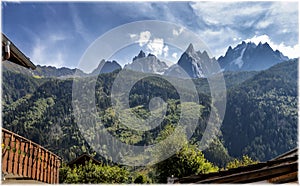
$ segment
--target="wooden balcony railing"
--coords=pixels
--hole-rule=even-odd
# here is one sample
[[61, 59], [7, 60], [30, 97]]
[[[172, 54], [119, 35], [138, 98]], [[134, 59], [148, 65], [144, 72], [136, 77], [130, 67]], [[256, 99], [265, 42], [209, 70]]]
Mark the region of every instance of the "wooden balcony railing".
[[61, 158], [48, 150], [37, 144], [31, 141], [8, 130], [2, 128], [2, 173], [7, 174], [12, 174], [31, 179], [47, 183], [54, 184], [59, 184], [59, 169], [61, 161]]

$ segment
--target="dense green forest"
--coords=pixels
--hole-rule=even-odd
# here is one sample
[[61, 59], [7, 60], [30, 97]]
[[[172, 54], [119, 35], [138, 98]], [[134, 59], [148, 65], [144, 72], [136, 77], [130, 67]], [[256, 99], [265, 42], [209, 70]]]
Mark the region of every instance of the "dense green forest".
[[[119, 71], [99, 75], [97, 80], [90, 77], [60, 79], [56, 78], [43, 78], [4, 69], [2, 76], [2, 122], [3, 127], [34, 141], [62, 157], [65, 163], [86, 152], [93, 155], [104, 163], [100, 166], [88, 165], [72, 170], [64, 166], [65, 176], [62, 182], [73, 183], [69, 180], [81, 180], [86, 176], [83, 172], [107, 171], [116, 172], [117, 178], [106, 178], [119, 181], [114, 183], [165, 182], [167, 176], [174, 175], [178, 177], [194, 174], [211, 172], [227, 166], [234, 166], [234, 158], [243, 159], [247, 154], [246, 162], [251, 160], [266, 161], [297, 146], [297, 99], [298, 61], [293, 60], [281, 63], [261, 72], [228, 72], [224, 74], [227, 90], [227, 101], [225, 117], [218, 138], [214, 139], [210, 147], [202, 152], [198, 150], [195, 142], [201, 138], [211, 111], [211, 102], [208, 83], [206, 79], [197, 79], [193, 80], [198, 91], [198, 98], [201, 104], [187, 103], [181, 103], [177, 92], [171, 84], [158, 77], [146, 78], [135, 84], [130, 93], [130, 111], [142, 118], [147, 118], [149, 114], [148, 104], [152, 97], [161, 97], [167, 104], [167, 111], [160, 126], [145, 132], [137, 131], [130, 129], [119, 121], [112, 107], [110, 96], [112, 84]], [[108, 147], [99, 145], [96, 141], [108, 139], [101, 138], [101, 130], [93, 130], [104, 128], [117, 139], [127, 144], [142, 146], [157, 143], [173, 132], [180, 117], [180, 108], [191, 110], [185, 121], [188, 124], [196, 114], [201, 113], [197, 127], [190, 141], [178, 140], [173, 139], [174, 143], [184, 142], [183, 148], [177, 153], [168, 159], [156, 165], [147, 168], [135, 167], [134, 170], [139, 170], [132, 175], [132, 168], [115, 166], [112, 162], [107, 152]], [[95, 128], [87, 128], [88, 140], [80, 131], [75, 121], [72, 104], [72, 85], [75, 80], [89, 84], [96, 80], [95, 94], [97, 110], [97, 117], [101, 122], [96, 123]], [[129, 153], [128, 149], [112, 149], [123, 159]], [[178, 85], [189, 94], [183, 79], [177, 79]], [[86, 183], [95, 183], [106, 182], [97, 177], [98, 181], [92, 182], [88, 179]], [[130, 122], [130, 117], [123, 116], [126, 121]], [[108, 169], [107, 165], [114, 165]], [[156, 151], [151, 153], [159, 155]], [[93, 140], [93, 144], [87, 143]], [[179, 166], [177, 162], [182, 162]], [[132, 161], [127, 159], [123, 161]]]
[[260, 73], [229, 91], [228, 93], [226, 114], [222, 126], [223, 139], [228, 150], [232, 156], [239, 156], [243, 153], [261, 161], [266, 161], [297, 146], [298, 110], [298, 86], [297, 80], [298, 78], [298, 65], [297, 61], [293, 60], [292, 61], [284, 62], [276, 65], [267, 70]]

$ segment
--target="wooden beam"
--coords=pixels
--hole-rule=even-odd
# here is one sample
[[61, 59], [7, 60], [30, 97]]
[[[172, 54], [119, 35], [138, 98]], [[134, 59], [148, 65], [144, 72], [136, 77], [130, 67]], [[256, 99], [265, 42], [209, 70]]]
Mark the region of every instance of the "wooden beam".
[[7, 36], [5, 36], [2, 32], [2, 46], [4, 46], [6, 42], [10, 41], [10, 49], [11, 57], [7, 60], [13, 62], [24, 67], [34, 69], [32, 70], [36, 69], [36, 66], [31, 62], [29, 58], [16, 47], [13, 42], [8, 39]]
[[273, 177], [275, 177], [298, 171], [298, 166], [297, 162], [290, 164], [286, 164], [273, 167], [268, 167], [258, 170], [230, 175], [222, 177], [215, 178], [204, 180], [195, 183], [249, 183], [254, 182], [271, 179]]

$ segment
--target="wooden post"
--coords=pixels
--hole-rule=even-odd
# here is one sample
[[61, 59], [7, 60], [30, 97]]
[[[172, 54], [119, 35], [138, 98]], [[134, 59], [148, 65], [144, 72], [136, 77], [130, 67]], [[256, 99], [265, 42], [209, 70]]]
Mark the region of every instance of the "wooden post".
[[57, 162], [57, 180], [56, 184], [59, 184], [59, 174], [60, 162], [60, 158], [59, 160], [56, 156]]
[[32, 143], [30, 141], [29, 146], [29, 151], [28, 158], [29, 156], [28, 165], [28, 176], [29, 178], [33, 178], [33, 173], [32, 175], [33, 169], [33, 165], [34, 151]]
[[45, 157], [43, 168], [44, 170], [44, 182], [48, 183], [48, 152], [45, 152], [44, 158]]
[[37, 179], [36, 172], [37, 174], [37, 157], [38, 153], [35, 145], [32, 144], [32, 153], [33, 151], [32, 158], [32, 166], [31, 175], [33, 176], [30, 176], [34, 179]]
[[26, 143], [24, 140], [25, 149], [24, 147], [24, 153], [25, 157], [24, 158], [24, 167], [23, 176], [28, 177], [26, 176], [30, 177], [28, 172], [29, 170], [29, 162], [30, 148], [29, 150], [30, 146], [30, 143]]
[[12, 134], [10, 137], [9, 153], [8, 169], [8, 173], [12, 173], [13, 169], [12, 171], [13, 168], [14, 156], [13, 150], [14, 146], [14, 137]]
[[40, 148], [40, 159], [39, 157], [40, 163], [40, 172], [41, 172], [40, 176], [40, 180], [44, 182], [44, 162], [45, 156], [44, 158], [45, 153], [44, 155], [44, 150]]
[[3, 145], [4, 143], [4, 148], [1, 150], [3, 150], [2, 153], [2, 170], [4, 173], [8, 173], [8, 166], [9, 156], [9, 152], [8, 147], [10, 147], [10, 137], [11, 135], [5, 132], [4, 133], [4, 140], [2, 141], [4, 141]]
[[57, 182], [57, 172], [56, 174], [57, 170], [57, 162], [55, 157], [54, 159], [54, 168], [53, 172], [54, 178], [54, 184], [58, 183]]
[[19, 157], [20, 155], [19, 160], [19, 174], [20, 176], [24, 176], [24, 166], [25, 154], [24, 156], [25, 148], [25, 143], [23, 139], [21, 139], [20, 142], [20, 152]]
[[40, 156], [41, 158], [40, 151], [40, 147], [39, 149], [36, 145], [35, 147], [37, 152], [36, 161], [36, 179], [39, 180], [40, 180]]
[[15, 137], [15, 139], [14, 146], [15, 144], [14, 151], [14, 161], [13, 174], [18, 175], [19, 175], [19, 169], [18, 171], [19, 165], [19, 154], [20, 146], [20, 142], [18, 137]]

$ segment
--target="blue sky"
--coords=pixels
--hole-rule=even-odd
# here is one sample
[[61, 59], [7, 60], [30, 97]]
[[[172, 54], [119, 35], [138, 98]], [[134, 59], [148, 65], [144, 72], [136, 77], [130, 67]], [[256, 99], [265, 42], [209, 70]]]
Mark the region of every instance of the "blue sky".
[[[65, 66], [72, 68], [77, 67], [81, 57], [90, 45], [100, 36], [114, 28], [130, 22], [146, 20], [157, 20], [175, 23], [197, 34], [208, 47], [215, 58], [225, 54], [228, 46], [235, 46], [243, 40], [257, 42], [268, 42], [273, 49], [278, 49], [291, 58], [299, 56], [299, 37], [298, 2], [284, 2], [279, 2], [156, 2], [90, 2], [86, 3], [70, 2], [24, 2], [18, 3], [2, 2], [2, 30], [35, 64], [48, 65], [59, 67]], [[122, 65], [131, 62], [133, 55], [137, 55], [141, 47], [147, 52], [155, 53], [158, 57], [167, 57], [169, 61], [176, 62], [181, 53], [172, 49], [165, 44], [163, 38], [154, 38], [146, 40], [144, 44], [138, 43], [142, 36], [147, 38], [150, 34], [146, 32], [130, 35], [138, 41], [131, 47], [120, 52], [114, 58]], [[173, 32], [174, 37], [179, 35]], [[156, 45], [152, 44], [156, 41]]]

